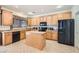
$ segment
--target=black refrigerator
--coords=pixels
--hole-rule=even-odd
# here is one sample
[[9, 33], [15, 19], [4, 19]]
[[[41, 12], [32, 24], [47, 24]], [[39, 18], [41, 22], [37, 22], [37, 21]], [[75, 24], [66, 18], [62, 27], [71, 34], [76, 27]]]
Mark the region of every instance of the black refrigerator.
[[66, 19], [64, 20], [59, 20], [58, 23], [58, 43], [69, 45], [74, 46], [74, 19]]

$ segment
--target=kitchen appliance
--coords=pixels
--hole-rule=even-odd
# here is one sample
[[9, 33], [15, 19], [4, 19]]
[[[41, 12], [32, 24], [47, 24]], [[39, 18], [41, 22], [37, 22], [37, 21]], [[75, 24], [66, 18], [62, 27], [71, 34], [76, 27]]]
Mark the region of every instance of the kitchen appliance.
[[47, 29], [47, 22], [40, 22], [39, 32], [40, 31], [46, 31]]
[[0, 31], [0, 45], [2, 45], [2, 33]]
[[64, 44], [74, 46], [74, 19], [66, 19], [64, 20], [59, 20], [58, 23], [58, 42]]
[[12, 35], [13, 39], [12, 37], [12, 43], [16, 42], [20, 40], [20, 31], [16, 31], [18, 32], [13, 32]]

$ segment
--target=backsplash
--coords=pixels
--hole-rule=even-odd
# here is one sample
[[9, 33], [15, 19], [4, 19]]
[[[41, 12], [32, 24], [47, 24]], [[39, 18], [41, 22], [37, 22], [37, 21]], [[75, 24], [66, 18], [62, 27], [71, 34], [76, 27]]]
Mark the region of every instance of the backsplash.
[[0, 30], [10, 30], [10, 26], [0, 26]]

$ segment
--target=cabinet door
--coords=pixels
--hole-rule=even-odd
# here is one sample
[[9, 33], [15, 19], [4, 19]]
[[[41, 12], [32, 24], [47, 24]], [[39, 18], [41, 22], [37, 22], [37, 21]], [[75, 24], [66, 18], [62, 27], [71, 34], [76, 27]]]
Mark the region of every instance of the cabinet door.
[[46, 39], [52, 39], [52, 37], [51, 33], [52, 35], [51, 31], [46, 31], [46, 36], [47, 34]]
[[62, 14], [64, 20], [65, 19], [71, 19], [72, 17], [71, 12], [66, 12]]
[[52, 40], [58, 40], [58, 36], [57, 32], [54, 32], [53, 30], [52, 35]]
[[53, 15], [52, 18], [52, 24], [54, 25], [58, 25], [58, 15], [56, 14], [57, 15]]
[[27, 31], [23, 30], [21, 31], [20, 32], [20, 39], [25, 39], [26, 37], [26, 32]]
[[32, 19], [28, 19], [28, 26], [31, 26], [32, 24]]
[[58, 16], [58, 20], [63, 20], [64, 18], [63, 17], [63, 13], [60, 13], [56, 16]]
[[47, 16], [44, 16], [40, 18], [40, 22], [47, 22]]
[[47, 25], [52, 25], [52, 16], [47, 16]]
[[2, 24], [1, 15], [0, 13], [0, 26]]
[[2, 14], [2, 24], [5, 25], [12, 25], [13, 23], [13, 16], [11, 12], [7, 11], [4, 11], [3, 9]]
[[36, 17], [32, 19], [33, 23], [33, 25], [37, 25], [37, 21]]
[[5, 40], [4, 45], [6, 45], [12, 43], [12, 33], [10, 32], [6, 32], [4, 33], [5, 37], [4, 35], [4, 42]]
[[40, 17], [36, 17], [36, 25], [39, 25], [40, 23]]

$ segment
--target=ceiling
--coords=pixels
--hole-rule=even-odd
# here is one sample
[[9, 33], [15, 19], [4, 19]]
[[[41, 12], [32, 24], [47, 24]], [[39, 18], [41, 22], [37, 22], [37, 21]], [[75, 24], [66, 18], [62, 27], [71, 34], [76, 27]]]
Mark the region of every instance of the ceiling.
[[[21, 13], [25, 15], [29, 16], [29, 14], [31, 16], [40, 15], [44, 14], [51, 13], [59, 11], [67, 10], [72, 8], [72, 5], [64, 5], [60, 8], [57, 8], [58, 5], [1, 5], [4, 7], [14, 11], [17, 12]], [[31, 13], [30, 12], [34, 13], [32, 14], [31, 15], [30, 14], [27, 13]]]

